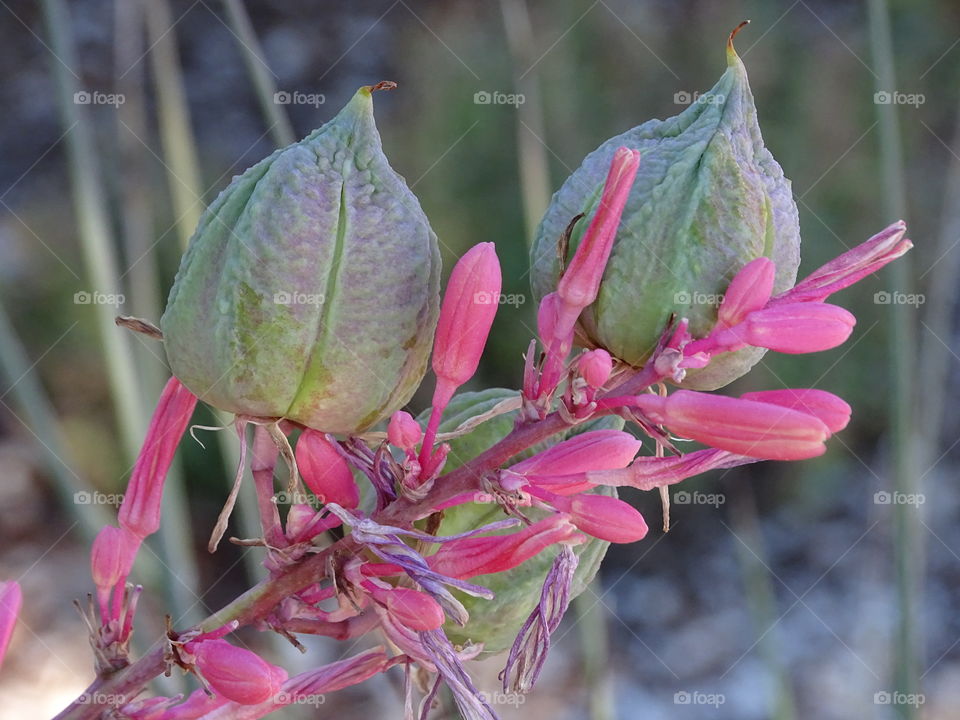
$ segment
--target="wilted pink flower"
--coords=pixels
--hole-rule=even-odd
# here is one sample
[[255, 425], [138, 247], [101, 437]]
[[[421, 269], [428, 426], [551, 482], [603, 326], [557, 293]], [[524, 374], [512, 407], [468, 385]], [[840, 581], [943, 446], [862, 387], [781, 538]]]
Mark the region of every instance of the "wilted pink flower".
[[611, 375], [613, 364], [610, 354], [605, 349], [595, 349], [582, 354], [578, 361], [578, 367], [581, 375], [591, 388], [600, 388], [605, 384]]
[[398, 409], [391, 417], [387, 429], [388, 441], [394, 446], [407, 451], [412, 451], [420, 440], [423, 433], [419, 423], [407, 412]]
[[22, 605], [22, 591], [19, 584], [15, 581], [0, 582], [0, 663], [1, 665], [9, 645]]
[[472, 537], [445, 543], [437, 553], [427, 559], [431, 569], [439, 574], [456, 579], [464, 579], [508, 570], [519, 565], [548, 547], [558, 543], [581, 544], [585, 539], [567, 517], [556, 513], [512, 534], [482, 537]]
[[893, 260], [900, 257], [913, 247], [912, 241], [903, 237], [907, 227], [901, 219], [868, 240], [822, 266], [791, 288], [770, 300], [772, 305], [801, 302], [821, 302], [830, 295], [853, 284], [869, 274], [877, 271]]
[[[105, 526], [98, 534], [91, 547], [91, 574], [97, 589], [97, 597], [101, 612], [101, 619], [105, 626], [110, 619], [118, 619], [120, 614], [125, 582], [132, 569], [141, 539], [126, 529], [112, 526]], [[114, 598], [111, 605], [111, 594]]]
[[252, 651], [234, 646], [225, 640], [215, 638], [189, 642], [185, 648], [195, 656], [195, 663], [201, 674], [215, 692], [239, 704], [250, 705], [262, 703], [277, 694], [286, 675], [281, 669], [266, 662]]
[[499, 304], [502, 283], [500, 266], [493, 243], [480, 243], [469, 250], [456, 264], [451, 274], [444, 296], [436, 331], [432, 364], [437, 380], [432, 402], [432, 410], [420, 455], [420, 464], [428, 473], [433, 444], [442, 414], [457, 388], [472, 377], [477, 368]]
[[121, 525], [142, 539], [159, 529], [162, 496], [165, 479], [177, 447], [195, 408], [197, 398], [179, 382], [176, 377], [171, 377], [162, 392], [150, 423], [144, 443], [135, 465], [122, 503], [119, 510], [119, 521]]
[[794, 460], [818, 456], [825, 451], [824, 441], [831, 435], [828, 428], [818, 417], [777, 405], [698, 392], [679, 390], [666, 397], [646, 393], [635, 398], [635, 405], [656, 423], [665, 425], [675, 433], [730, 452], [763, 459]]
[[750, 313], [763, 308], [771, 297], [775, 276], [775, 264], [767, 257], [760, 257], [750, 262], [739, 271], [730, 283], [718, 311], [718, 320], [719, 324], [729, 327], [739, 323]]
[[323, 503], [333, 502], [348, 508], [356, 508], [359, 503], [359, 491], [353, 475], [347, 462], [340, 453], [327, 438], [324, 433], [308, 428], [302, 432], [296, 444], [295, 453], [297, 466], [304, 481]]

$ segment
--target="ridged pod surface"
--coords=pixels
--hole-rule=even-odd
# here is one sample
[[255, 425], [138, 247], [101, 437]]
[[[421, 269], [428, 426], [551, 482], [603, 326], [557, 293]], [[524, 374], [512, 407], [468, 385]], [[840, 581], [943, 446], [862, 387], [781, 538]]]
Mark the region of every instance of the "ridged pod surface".
[[[595, 211], [615, 150], [623, 145], [641, 152], [640, 168], [629, 197], [596, 301], [583, 312], [576, 332], [579, 345], [602, 348], [631, 365], [640, 366], [648, 358], [672, 313], [690, 319], [690, 330], [696, 338], [707, 334], [716, 320], [719, 300], [735, 273], [756, 257], [767, 256], [776, 263], [775, 293], [793, 286], [799, 262], [800, 239], [797, 207], [787, 178], [763, 143], [745, 67], [733, 49], [732, 36], [727, 48], [728, 68], [717, 84], [680, 114], [666, 120], [652, 120], [607, 141], [589, 155], [554, 196], [537, 231], [531, 255], [533, 293], [538, 300], [555, 289], [559, 275], [558, 240], [575, 216], [585, 214], [572, 229], [569, 252], [571, 257]], [[716, 358], [706, 369], [690, 372], [682, 385], [700, 389], [717, 389], [745, 373], [761, 358], [765, 350], [749, 348]]]
[[408, 402], [425, 373], [439, 307], [440, 257], [436, 238], [415, 196], [387, 162], [373, 118], [372, 87], [363, 87], [336, 117], [301, 141], [275, 152], [234, 179], [203, 215], [180, 266], [161, 324], [170, 368], [185, 386], [210, 405], [232, 413], [285, 418], [325, 432], [361, 432]]

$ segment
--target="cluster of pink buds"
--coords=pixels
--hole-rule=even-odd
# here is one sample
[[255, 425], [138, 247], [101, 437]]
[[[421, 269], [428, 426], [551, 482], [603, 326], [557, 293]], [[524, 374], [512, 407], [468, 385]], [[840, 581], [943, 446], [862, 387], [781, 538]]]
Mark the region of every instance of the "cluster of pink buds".
[[[900, 222], [821, 268], [789, 290], [773, 297], [775, 265], [764, 257], [749, 263], [733, 277], [710, 332], [694, 338], [684, 317], [672, 320], [644, 367], [630, 367], [600, 347], [573, 353], [580, 314], [595, 301], [640, 160], [639, 153], [622, 147], [614, 155], [598, 207], [556, 289], [542, 299], [538, 314], [539, 355], [534, 340], [527, 355], [522, 390], [444, 435], [439, 428], [459, 389], [475, 375], [497, 310], [502, 275], [493, 244], [484, 242], [468, 251], [454, 268], [440, 308], [432, 361], [437, 383], [425, 425], [403, 410], [394, 411], [383, 433], [342, 437], [280, 418], [238, 417], [238, 429], [254, 425], [250, 463], [259, 508], [262, 536], [234, 542], [265, 547], [268, 576], [256, 589], [202, 627], [171, 633], [155, 669], [180, 668], [199, 677], [203, 687], [188, 697], [136, 699], [113, 709], [117, 717], [141, 720], [190, 720], [196, 718], [260, 718], [283, 706], [356, 683], [400, 665], [405, 671], [406, 717], [426, 719], [446, 684], [464, 719], [492, 720], [497, 714], [467, 674], [465, 663], [483, 651], [482, 603], [496, 599], [498, 579], [536, 565], [535, 608], [520, 621], [501, 676], [505, 688], [527, 691], [539, 676], [554, 634], [574, 593], [581, 553], [599, 543], [630, 543], [643, 539], [649, 528], [638, 510], [616, 496], [615, 487], [662, 488], [707, 471], [765, 460], [795, 460], [823, 454], [828, 439], [847, 425], [851, 408], [838, 397], [816, 388], [751, 392], [737, 397], [666, 387], [723, 355], [749, 347], [792, 353], [824, 351], [846, 341], [855, 325], [854, 316], [824, 299], [905, 253], [911, 245]], [[164, 478], [198, 399], [172, 378], [163, 392], [119, 513], [119, 525], [104, 528], [93, 543], [91, 567], [98, 608], [89, 618], [102, 686], [130, 692], [128, 647], [140, 588], [128, 583], [141, 542], [159, 527]], [[296, 635], [315, 634], [346, 640], [379, 631], [395, 652], [378, 648], [294, 677], [225, 637], [242, 623], [279, 633], [297, 644]], [[513, 425], [469, 457], [450, 455], [452, 443], [508, 412]], [[0, 585], [0, 651], [5, 647], [20, 599], [17, 586]], [[239, 474], [211, 539], [211, 551], [224, 533], [246, 463], [246, 440]], [[496, 512], [446, 533], [444, 520], [479, 507]], [[288, 467], [289, 508], [282, 514], [275, 474], [281, 459]], [[631, 430], [587, 424], [604, 418], [630, 422]], [[472, 643], [454, 643], [449, 635], [456, 626], [469, 630]], [[674, 439], [694, 440], [705, 447], [681, 454]]]

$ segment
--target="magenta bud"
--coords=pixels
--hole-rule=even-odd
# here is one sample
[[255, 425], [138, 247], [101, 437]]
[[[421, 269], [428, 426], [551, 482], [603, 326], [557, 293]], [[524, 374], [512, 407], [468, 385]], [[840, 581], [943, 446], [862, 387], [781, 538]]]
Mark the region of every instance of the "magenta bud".
[[120, 525], [142, 539], [159, 529], [163, 486], [178, 444], [192, 415], [197, 399], [176, 377], [171, 377], [162, 392], [150, 423], [145, 440], [132, 472], [124, 498], [118, 513]]
[[311, 429], [305, 429], [297, 441], [295, 451], [297, 466], [304, 481], [323, 503], [335, 503], [346, 508], [356, 508], [359, 504], [359, 491], [349, 466], [343, 457], [322, 432]]
[[482, 537], [471, 537], [444, 543], [439, 551], [428, 559], [431, 569], [440, 574], [457, 579], [468, 579], [475, 576], [501, 572], [515, 567], [538, 554], [544, 549], [558, 543], [581, 544], [585, 539], [567, 517], [555, 514], [543, 519], [513, 534]]
[[422, 428], [410, 414], [404, 411], [398, 410], [392, 415], [388, 425], [387, 434], [389, 443], [403, 450], [413, 450], [422, 437]]
[[831, 433], [836, 433], [845, 428], [849, 421], [851, 413], [851, 407], [845, 401], [829, 392], [816, 389], [783, 389], [777, 390], [752, 392], [741, 395], [741, 399], [777, 405], [800, 411], [819, 418], [827, 427]]
[[563, 498], [569, 502], [565, 511], [569, 514], [573, 523], [582, 531], [594, 537], [613, 543], [629, 543], [641, 540], [648, 533], [648, 527], [640, 512], [627, 503], [612, 496], [589, 494], [581, 494], [568, 498]]
[[20, 585], [15, 581], [0, 582], [0, 662], [1, 664], [8, 648], [22, 605], [22, 591]]
[[515, 473], [526, 475], [568, 475], [595, 470], [606, 470], [623, 468], [629, 465], [641, 447], [641, 442], [629, 433], [617, 430], [596, 430], [583, 433], [561, 442], [536, 455], [511, 466], [510, 470]]
[[795, 460], [816, 457], [825, 451], [824, 441], [831, 435], [828, 428], [818, 417], [777, 405], [697, 392], [680, 390], [666, 397], [650, 394], [636, 397], [636, 406], [657, 423], [665, 424], [673, 433], [734, 453], [762, 459]]
[[198, 642], [188, 645], [189, 651], [195, 655], [197, 668], [213, 690], [218, 694], [234, 702], [245, 705], [253, 705], [265, 702], [279, 692], [286, 677], [286, 673], [265, 661], [252, 651], [237, 647], [222, 639], [211, 639]]
[[428, 595], [419, 591], [407, 588], [384, 588], [371, 581], [367, 581], [362, 585], [378, 603], [385, 607], [394, 620], [415, 631], [427, 631], [436, 629], [442, 626], [445, 620], [444, 612], [438, 602]]
[[773, 289], [776, 271], [775, 264], [769, 258], [760, 257], [746, 264], [734, 277], [730, 283], [718, 311], [718, 322], [729, 327], [738, 324], [750, 313], [763, 308], [769, 300]]
[[606, 350], [596, 349], [583, 353], [580, 357], [578, 363], [579, 370], [581, 375], [590, 387], [599, 388], [605, 384], [612, 373], [613, 363], [611, 356]]
[[131, 571], [141, 540], [132, 533], [124, 528], [105, 526], [94, 539], [91, 550], [91, 572], [94, 583], [99, 589], [110, 589], [127, 578]]
[[855, 317], [844, 308], [825, 303], [805, 302], [775, 305], [749, 314], [743, 324], [734, 331], [748, 344], [790, 354], [817, 352], [837, 347], [848, 339], [856, 322]]

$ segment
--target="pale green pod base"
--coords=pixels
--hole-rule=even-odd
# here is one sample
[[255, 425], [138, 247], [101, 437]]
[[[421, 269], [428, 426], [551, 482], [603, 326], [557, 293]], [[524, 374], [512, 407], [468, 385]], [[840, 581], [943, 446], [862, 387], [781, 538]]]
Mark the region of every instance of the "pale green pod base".
[[230, 412], [267, 417], [281, 417], [328, 432], [362, 431], [408, 402], [425, 373], [439, 308], [440, 258], [437, 241], [415, 196], [385, 159], [373, 118], [370, 88], [363, 88], [334, 119], [300, 142], [276, 152], [233, 180], [204, 214], [180, 268], [161, 322], [168, 358], [174, 374], [203, 401]]

